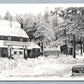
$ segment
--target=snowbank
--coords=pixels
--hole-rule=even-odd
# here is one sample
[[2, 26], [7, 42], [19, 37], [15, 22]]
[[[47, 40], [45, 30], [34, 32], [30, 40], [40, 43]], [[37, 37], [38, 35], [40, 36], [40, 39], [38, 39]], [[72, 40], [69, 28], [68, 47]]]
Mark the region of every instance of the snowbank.
[[30, 58], [26, 60], [24, 59], [11, 60], [6, 58], [0, 58], [0, 77], [69, 77], [71, 76], [71, 72], [72, 66], [76, 65], [77, 64], [84, 64], [84, 59], [75, 58], [77, 59], [75, 59], [71, 56], [59, 55], [61, 56], [57, 57], [54, 55], [46, 57], [45, 56], [41, 56], [37, 58], [34, 58], [30, 59]]

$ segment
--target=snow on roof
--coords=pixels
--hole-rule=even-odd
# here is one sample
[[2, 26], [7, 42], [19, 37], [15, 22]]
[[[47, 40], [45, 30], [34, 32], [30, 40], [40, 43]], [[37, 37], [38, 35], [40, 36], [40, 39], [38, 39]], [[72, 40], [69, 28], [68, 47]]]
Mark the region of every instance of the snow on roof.
[[17, 22], [12, 22], [12, 27], [10, 27], [10, 21], [0, 20], [0, 35], [7, 36], [13, 36], [20, 37], [29, 38], [25, 31], [24, 30], [20, 28], [20, 24]]
[[28, 42], [28, 46], [27, 49], [39, 48], [41, 47], [34, 42]]
[[[12, 28], [20, 28], [20, 26], [19, 22], [13, 21], [11, 21]], [[4, 20], [0, 20], [0, 25], [4, 25], [10, 27], [10, 21]]]

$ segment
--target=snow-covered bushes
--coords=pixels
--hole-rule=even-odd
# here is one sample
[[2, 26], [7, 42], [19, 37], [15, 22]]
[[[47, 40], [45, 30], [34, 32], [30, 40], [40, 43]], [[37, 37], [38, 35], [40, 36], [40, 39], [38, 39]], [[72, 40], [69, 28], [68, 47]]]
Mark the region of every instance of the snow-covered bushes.
[[34, 76], [32, 77], [39, 76], [43, 76], [41, 77], [48, 76], [58, 76], [63, 77], [67, 75], [70, 76], [71, 74], [71, 70], [74, 65], [79, 64], [84, 64], [84, 59], [80, 59], [78, 58], [74, 59], [73, 57], [68, 55], [68, 56], [62, 54], [58, 57], [54, 55], [51, 55], [47, 57], [43, 56], [41, 56], [37, 58], [29, 58], [25, 60], [26, 59], [13, 59], [15, 60], [4, 58], [0, 58], [0, 77], [4, 76], [5, 78], [5, 76], [10, 77], [10, 76], [15, 77], [24, 77], [22, 76], [26, 77], [29, 77]]

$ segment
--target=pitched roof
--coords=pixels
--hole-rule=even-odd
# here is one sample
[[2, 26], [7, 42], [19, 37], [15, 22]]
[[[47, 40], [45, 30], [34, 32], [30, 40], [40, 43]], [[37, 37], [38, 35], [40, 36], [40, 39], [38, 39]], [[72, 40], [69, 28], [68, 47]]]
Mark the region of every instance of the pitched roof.
[[34, 42], [28, 42], [28, 46], [27, 49], [39, 48], [41, 47]]
[[12, 22], [12, 27], [10, 27], [10, 21], [0, 20], [0, 35], [7, 36], [13, 36], [20, 37], [29, 38], [25, 31], [24, 30], [20, 28], [20, 24], [17, 22]]

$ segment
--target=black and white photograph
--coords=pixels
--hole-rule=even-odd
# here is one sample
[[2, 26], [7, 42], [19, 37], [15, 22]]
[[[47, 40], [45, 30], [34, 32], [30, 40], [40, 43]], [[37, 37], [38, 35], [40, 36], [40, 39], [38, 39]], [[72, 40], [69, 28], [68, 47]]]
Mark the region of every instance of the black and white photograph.
[[84, 4], [0, 4], [0, 80], [83, 80], [84, 78]]

